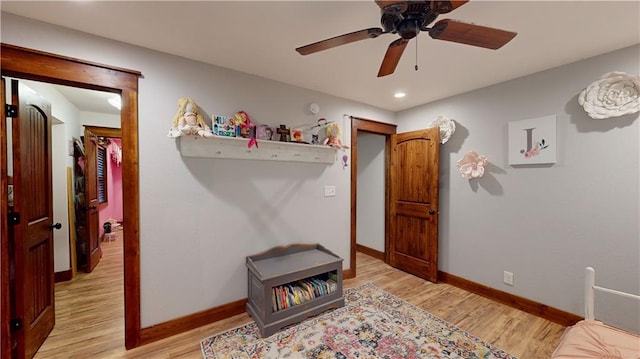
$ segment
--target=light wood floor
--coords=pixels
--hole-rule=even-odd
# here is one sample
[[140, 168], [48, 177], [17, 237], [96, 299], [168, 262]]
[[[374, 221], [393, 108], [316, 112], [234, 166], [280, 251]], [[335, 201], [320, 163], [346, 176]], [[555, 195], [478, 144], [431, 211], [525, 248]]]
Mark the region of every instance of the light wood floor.
[[[128, 351], [124, 350], [123, 282], [122, 242], [120, 236], [117, 241], [103, 243], [104, 256], [94, 272], [89, 274], [81, 273], [71, 281], [56, 284], [56, 326], [36, 355], [35, 359], [63, 358], [202, 358], [199, 345], [201, 339], [251, 321], [249, 315], [243, 314]], [[344, 281], [347, 288], [370, 281], [380, 288], [404, 299], [494, 345], [522, 359], [549, 359], [564, 330], [562, 326], [506, 306], [446, 284], [434, 284], [397, 270], [372, 257], [357, 253], [357, 278]]]

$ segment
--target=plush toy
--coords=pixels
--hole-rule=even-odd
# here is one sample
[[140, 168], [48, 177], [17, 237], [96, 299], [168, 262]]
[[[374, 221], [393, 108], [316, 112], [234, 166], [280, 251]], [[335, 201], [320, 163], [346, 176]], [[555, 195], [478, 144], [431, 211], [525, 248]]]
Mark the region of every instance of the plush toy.
[[324, 144], [335, 148], [342, 149], [348, 149], [350, 146], [343, 145], [340, 139], [341, 131], [340, 126], [336, 123], [331, 123], [326, 126], [326, 133], [327, 137], [324, 142]]
[[319, 133], [321, 129], [326, 127], [327, 125], [327, 120], [324, 118], [320, 118], [317, 122], [317, 124], [311, 127], [311, 138], [312, 136], [311, 144], [316, 145], [320, 144], [319, 143]]
[[199, 135], [205, 137], [212, 137], [214, 136], [211, 130], [202, 117], [198, 112], [198, 108], [195, 102], [191, 99], [186, 97], [178, 99], [178, 111], [173, 120], [173, 126], [169, 131], [168, 137], [174, 138], [186, 135]]
[[258, 143], [255, 136], [255, 132], [256, 131], [252, 132], [253, 125], [249, 116], [245, 111], [241, 111], [233, 115], [236, 121], [236, 125], [240, 130], [240, 137], [247, 138], [251, 138], [247, 144], [248, 148], [251, 148], [254, 144], [258, 149]]

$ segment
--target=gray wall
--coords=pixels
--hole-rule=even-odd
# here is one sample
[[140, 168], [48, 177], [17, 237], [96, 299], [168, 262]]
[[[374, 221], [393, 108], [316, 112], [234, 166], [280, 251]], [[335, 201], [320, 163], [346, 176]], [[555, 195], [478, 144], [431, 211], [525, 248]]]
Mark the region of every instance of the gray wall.
[[[169, 55], [8, 14], [2, 13], [1, 42], [141, 71], [139, 84], [140, 241], [141, 249], [141, 326], [146, 327], [247, 297], [245, 257], [276, 246], [297, 243], [320, 243], [345, 259], [344, 266], [349, 267], [350, 209], [350, 171], [342, 169], [341, 160], [332, 165], [244, 160], [232, 160], [182, 157], [176, 140], [168, 138], [167, 134], [177, 109], [177, 100], [185, 96], [193, 98], [208, 118], [213, 114], [230, 115], [244, 109], [256, 122], [270, 125], [312, 123], [319, 119], [308, 112], [308, 104], [314, 102], [320, 104], [321, 112], [317, 115], [343, 124], [343, 141], [348, 144], [350, 125], [343, 114], [393, 123], [395, 116], [392, 112], [266, 79]], [[336, 185], [337, 196], [323, 198], [324, 185]]]
[[[632, 74], [639, 74], [640, 45], [632, 47], [432, 103], [398, 113], [398, 132], [420, 129], [440, 114], [456, 120], [457, 132], [441, 149], [440, 230], [440, 270], [495, 288], [578, 314], [583, 315], [583, 274], [585, 266], [594, 266], [598, 283], [634, 293], [640, 293], [639, 177], [639, 113], [606, 120], [591, 120], [577, 102], [578, 92], [609, 71], [622, 71]], [[509, 166], [507, 155], [507, 128], [508, 122], [557, 114], [557, 163], [551, 165]], [[626, 328], [640, 330], [640, 305], [629, 301], [601, 303], [604, 296], [597, 295], [596, 315]], [[455, 162], [472, 149], [489, 158], [489, 170], [483, 178], [471, 180], [462, 179]], [[514, 272], [515, 282], [513, 288], [502, 283], [504, 270]]]

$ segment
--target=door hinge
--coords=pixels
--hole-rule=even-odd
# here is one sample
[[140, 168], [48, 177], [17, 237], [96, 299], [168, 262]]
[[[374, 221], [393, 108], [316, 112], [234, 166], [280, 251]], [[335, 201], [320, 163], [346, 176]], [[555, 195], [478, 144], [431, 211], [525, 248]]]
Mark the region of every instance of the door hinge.
[[23, 325], [23, 322], [21, 318], [15, 318], [10, 320], [10, 330], [11, 332], [15, 332], [21, 330]]
[[10, 212], [8, 215], [8, 224], [11, 225], [15, 225], [20, 224], [20, 216], [19, 212]]
[[18, 113], [18, 108], [16, 105], [6, 104], [5, 105], [5, 115], [6, 117], [10, 117], [12, 118], [17, 117]]

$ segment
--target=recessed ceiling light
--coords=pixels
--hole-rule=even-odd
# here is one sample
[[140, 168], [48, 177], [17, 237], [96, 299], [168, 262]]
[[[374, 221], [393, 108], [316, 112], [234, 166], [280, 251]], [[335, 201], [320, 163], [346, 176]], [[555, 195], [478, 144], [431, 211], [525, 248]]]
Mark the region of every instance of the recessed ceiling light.
[[406, 96], [406, 93], [402, 92], [396, 92], [394, 95], [395, 98], [402, 98]]

